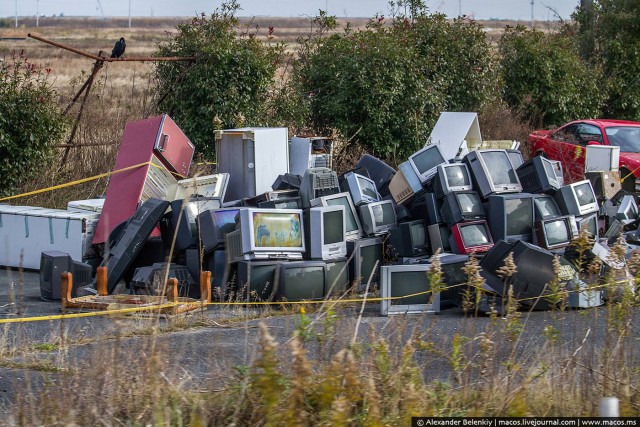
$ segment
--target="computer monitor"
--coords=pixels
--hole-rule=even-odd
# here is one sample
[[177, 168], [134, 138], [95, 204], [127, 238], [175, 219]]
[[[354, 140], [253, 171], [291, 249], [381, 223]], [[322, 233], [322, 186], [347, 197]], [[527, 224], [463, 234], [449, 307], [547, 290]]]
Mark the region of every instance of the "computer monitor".
[[279, 277], [276, 285], [275, 300], [278, 301], [285, 300], [291, 302], [307, 300], [314, 300], [323, 299], [325, 295], [326, 273], [326, 264], [322, 261], [298, 261], [294, 262], [283, 262], [279, 264], [276, 273]]
[[441, 224], [433, 224], [428, 226], [427, 228], [429, 236], [429, 240], [432, 253], [434, 253], [439, 249], [444, 253], [451, 252], [451, 246], [449, 242], [450, 241], [451, 231], [450, 227], [446, 224], [439, 223]]
[[506, 149], [506, 151], [513, 166], [516, 169], [525, 162], [521, 151], [516, 149]]
[[220, 247], [224, 247], [226, 235], [236, 229], [236, 217], [241, 209], [238, 208], [222, 208], [202, 212], [197, 218], [197, 222], [199, 229], [199, 236], [201, 240], [202, 248], [203, 253], [208, 253]]
[[344, 191], [349, 191], [353, 201], [356, 206], [359, 206], [363, 204], [380, 201], [380, 196], [378, 192], [374, 181], [357, 173], [349, 172], [344, 175], [344, 181], [347, 188], [343, 188]]
[[381, 303], [381, 315], [404, 314], [436, 313], [440, 311], [440, 293], [433, 294], [429, 292], [430, 288], [430, 283], [427, 274], [430, 264], [413, 264], [411, 265], [394, 265], [381, 267], [381, 295], [383, 299]]
[[562, 186], [564, 182], [561, 169], [559, 177], [554, 162], [542, 156], [537, 156], [530, 159], [517, 168], [516, 172], [521, 183], [523, 191], [530, 193], [538, 193], [553, 192]]
[[348, 192], [344, 192], [333, 195], [326, 196], [315, 199], [311, 202], [313, 207], [322, 206], [335, 206], [340, 205], [345, 207], [346, 231], [346, 240], [349, 241], [358, 239], [362, 237], [362, 228], [359, 217], [350, 195]]
[[455, 253], [464, 255], [474, 253], [480, 253], [487, 252], [494, 244], [487, 222], [483, 220], [481, 221], [476, 221], [464, 222], [456, 224], [452, 227], [450, 241], [452, 249]]
[[411, 155], [408, 160], [419, 179], [423, 184], [429, 181], [433, 177], [436, 172], [437, 165], [447, 162], [446, 161], [438, 144], [430, 144]]
[[396, 226], [397, 222], [394, 206], [392, 201], [388, 200], [371, 203], [360, 206], [359, 210], [361, 222], [363, 227], [363, 232], [368, 236], [385, 234], [389, 232], [389, 230]]
[[413, 199], [409, 207], [410, 212], [413, 219], [424, 219], [428, 225], [430, 225], [444, 222], [441, 213], [443, 205], [443, 199], [437, 199], [435, 193], [424, 193]]
[[397, 227], [391, 229], [388, 241], [395, 251], [395, 254], [401, 257], [414, 257], [427, 255], [429, 247], [426, 224], [424, 220], [415, 220], [413, 221], [400, 223]]
[[306, 170], [302, 178], [300, 189], [300, 196], [303, 210], [304, 209], [311, 207], [310, 201], [319, 197], [340, 193], [338, 178], [336, 172], [328, 168], [321, 168], [310, 168]]
[[264, 209], [301, 209], [301, 197], [293, 197], [291, 198], [283, 198], [277, 199], [258, 202], [257, 207]]
[[349, 260], [349, 276], [351, 281], [360, 293], [364, 291], [370, 278], [371, 282], [370, 287], [374, 287], [378, 282], [380, 267], [383, 261], [383, 244], [381, 239], [374, 237], [372, 238], [365, 238], [354, 241], [347, 242], [347, 257]]
[[316, 259], [329, 260], [338, 258], [342, 258], [346, 256], [346, 224], [345, 207], [341, 205], [325, 206], [310, 208], [305, 218], [305, 235], [306, 237], [311, 259]]
[[554, 197], [561, 211], [565, 215], [571, 215], [580, 216], [597, 212], [599, 208], [595, 193], [589, 180], [581, 181], [569, 184], [558, 189], [554, 195]]
[[236, 261], [258, 259], [301, 259], [305, 249], [303, 218], [302, 210], [288, 209], [272, 210], [274, 209], [244, 208], [238, 213], [239, 221], [238, 226], [235, 231], [227, 234], [227, 251], [230, 251], [232, 259]]
[[530, 242], [532, 239], [532, 230], [535, 216], [534, 209], [534, 195], [526, 193], [520, 193], [516, 194], [491, 195], [488, 199], [488, 212], [489, 224], [494, 240], [504, 240], [508, 242], [519, 240]]
[[175, 246], [177, 250], [182, 251], [191, 247], [196, 246], [198, 240], [197, 217], [202, 213], [213, 209], [217, 209], [221, 207], [221, 199], [217, 198], [201, 198], [188, 201], [180, 200], [171, 201], [171, 221], [172, 227], [169, 227], [169, 239], [171, 240], [175, 237]]
[[633, 222], [637, 220], [639, 215], [638, 206], [635, 200], [635, 196], [625, 195], [622, 199], [616, 213], [616, 219], [624, 224], [628, 224]]
[[533, 232], [534, 241], [533, 243], [548, 250], [554, 250], [563, 248], [569, 245], [574, 235], [575, 221], [575, 217], [571, 216], [562, 216], [554, 218], [535, 221]]
[[276, 296], [273, 292], [273, 288], [275, 280], [275, 273], [280, 261], [239, 261], [237, 267], [237, 282], [236, 284], [239, 297], [248, 302], [263, 301], [271, 301]]
[[444, 197], [441, 213], [443, 220], [451, 227], [459, 222], [486, 218], [486, 214], [483, 207], [481, 200], [477, 192], [473, 191], [459, 191], [450, 193]]
[[464, 157], [464, 161], [467, 165], [472, 175], [472, 179], [474, 183], [474, 188], [485, 198], [492, 194], [512, 193], [522, 191], [522, 187], [511, 161], [507, 153], [504, 149], [488, 149], [471, 151]]
[[535, 216], [535, 220], [540, 220], [547, 219], [555, 217], [562, 215], [553, 197], [549, 195], [535, 195], [534, 198]]
[[72, 297], [80, 296], [78, 290], [92, 282], [92, 266], [78, 261], [74, 261], [69, 254], [61, 251], [54, 250], [41, 252], [40, 269], [40, 285], [41, 299], [49, 301], [60, 301], [62, 294], [62, 273], [68, 272], [72, 274], [73, 282], [72, 293]]
[[356, 169], [366, 169], [369, 178], [374, 181], [375, 184], [378, 191], [383, 197], [389, 194], [389, 185], [396, 172], [394, 169], [381, 160], [368, 154], [364, 154], [360, 159], [356, 165]]
[[438, 198], [441, 198], [452, 192], [459, 191], [466, 191], [473, 190], [470, 174], [467, 165], [463, 163], [454, 163], [450, 164], [442, 164], [437, 167], [437, 174], [434, 183], [434, 187], [435, 193]]
[[590, 214], [588, 215], [580, 216], [576, 216], [575, 219], [578, 232], [582, 229], [583, 224], [587, 223], [587, 229], [591, 237], [598, 239], [599, 235], [599, 229], [598, 218], [597, 214]]

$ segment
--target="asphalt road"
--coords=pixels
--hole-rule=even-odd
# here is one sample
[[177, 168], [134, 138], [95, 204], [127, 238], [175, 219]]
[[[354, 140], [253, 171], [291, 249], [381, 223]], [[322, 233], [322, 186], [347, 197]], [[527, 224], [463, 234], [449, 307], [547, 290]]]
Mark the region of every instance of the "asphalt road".
[[[103, 363], [125, 364], [145, 359], [153, 348], [171, 373], [191, 387], [200, 388], [214, 387], [221, 374], [229, 373], [237, 366], [250, 364], [259, 353], [259, 322], [265, 322], [278, 345], [282, 364], [286, 368], [291, 357], [286, 344], [300, 323], [300, 315], [253, 308], [213, 306], [203, 313], [192, 315], [182, 323], [192, 322], [189, 328], [161, 321], [169, 331], [149, 336], [152, 321], [138, 318], [109, 316], [7, 324], [1, 325], [0, 342], [0, 405], [14, 402], [17, 394], [26, 387], [38, 387], [60, 374], [41, 369], [44, 363], [48, 366], [73, 366], [83, 370]], [[358, 326], [358, 342], [365, 343], [382, 337], [400, 346], [409, 339], [417, 337], [433, 342], [436, 348], [448, 349], [456, 332], [471, 337], [490, 327], [492, 321], [489, 317], [467, 318], [456, 308], [441, 311], [439, 315], [379, 316], [379, 304], [366, 305], [360, 326], [357, 322], [360, 307], [350, 306], [337, 310], [337, 321], [332, 341], [334, 350], [347, 346]], [[519, 355], [536, 355], [546, 342], [545, 328], [552, 325], [558, 332], [558, 347], [569, 355], [581, 346], [584, 351], [598, 352], [607, 342], [604, 308], [584, 310], [574, 310], [563, 313], [540, 312], [522, 313], [524, 331], [517, 345]], [[42, 301], [39, 296], [38, 274], [31, 272], [18, 274], [0, 270], [0, 319], [60, 314], [60, 304]], [[423, 363], [429, 363], [425, 380], [448, 380], [450, 373], [447, 361], [426, 357]], [[631, 337], [635, 354], [640, 354], [640, 341], [636, 328]], [[47, 348], [44, 344], [65, 344], [61, 347]], [[323, 319], [315, 323], [318, 331], [322, 330]], [[640, 320], [640, 313], [636, 311], [634, 321], [636, 326]], [[498, 329], [507, 322], [498, 318]], [[312, 358], [319, 353], [310, 351]]]

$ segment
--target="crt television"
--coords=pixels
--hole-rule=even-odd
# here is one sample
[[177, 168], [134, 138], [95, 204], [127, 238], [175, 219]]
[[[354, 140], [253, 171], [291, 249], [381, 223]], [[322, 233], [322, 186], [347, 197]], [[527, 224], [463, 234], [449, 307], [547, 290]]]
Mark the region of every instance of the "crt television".
[[169, 228], [170, 236], [167, 236], [171, 239], [175, 238], [175, 245], [178, 250], [184, 250], [197, 244], [198, 240], [198, 236], [197, 219], [198, 215], [204, 212], [221, 207], [221, 199], [217, 198], [199, 198], [188, 201], [184, 200], [176, 200], [171, 203], [171, 221], [172, 227]]
[[450, 240], [451, 234], [451, 229], [445, 224], [432, 224], [428, 225], [427, 229], [429, 236], [429, 240], [432, 253], [435, 253], [439, 249], [444, 253], [451, 252]]
[[73, 282], [72, 293], [72, 297], [80, 296], [78, 290], [92, 282], [92, 269], [91, 265], [76, 261], [67, 253], [60, 251], [54, 250], [41, 252], [40, 271], [40, 286], [41, 298], [44, 300], [55, 300], [59, 301], [61, 299], [62, 273], [68, 272], [72, 274]]
[[599, 236], [599, 229], [598, 218], [597, 214], [588, 214], [590, 215], [578, 216], [575, 217], [578, 232], [586, 223], [587, 230], [591, 236], [597, 239]]
[[523, 191], [530, 193], [537, 193], [554, 192], [564, 184], [562, 170], [557, 171], [555, 162], [541, 156], [536, 156], [523, 163], [516, 171], [522, 185]]
[[438, 144], [430, 144], [411, 155], [408, 160], [419, 179], [423, 184], [429, 181], [435, 175], [437, 166], [446, 162], [446, 161]]
[[257, 206], [260, 208], [277, 209], [301, 209], [301, 197], [292, 197], [290, 198], [281, 198], [277, 199], [258, 202]]
[[360, 239], [355, 241], [347, 242], [347, 257], [349, 261], [349, 276], [351, 281], [359, 292], [364, 291], [368, 282], [371, 278], [371, 287], [378, 285], [380, 267], [383, 260], [383, 243], [380, 238], [374, 237]]
[[310, 168], [306, 170], [301, 180], [300, 189], [301, 207], [305, 209], [311, 206], [310, 200], [323, 196], [340, 193], [338, 178], [336, 172], [328, 168], [318, 167], [320, 168]]
[[249, 302], [260, 301], [271, 301], [275, 296], [273, 289], [276, 269], [281, 261], [239, 261], [237, 268], [237, 284], [236, 282], [238, 296], [245, 301]]
[[434, 183], [434, 187], [435, 193], [438, 198], [441, 198], [452, 192], [473, 190], [470, 173], [466, 164], [462, 163], [453, 163], [449, 164], [442, 164], [437, 167], [437, 174]]
[[224, 246], [226, 235], [230, 232], [234, 231], [236, 227], [236, 217], [240, 210], [239, 208], [222, 208], [203, 212], [197, 217], [198, 231], [201, 240], [203, 253], [208, 253], [220, 247]]
[[517, 149], [506, 149], [506, 151], [513, 166], [517, 169], [521, 165], [524, 163], [524, 159], [521, 151]]
[[378, 192], [374, 181], [362, 175], [353, 172], [349, 172], [344, 175], [344, 179], [347, 188], [343, 188], [344, 191], [348, 190], [355, 205], [359, 206], [363, 204], [380, 201], [380, 196]]
[[379, 202], [371, 203], [360, 206], [360, 216], [364, 233], [368, 235], [379, 235], [384, 234], [396, 226], [397, 222], [395, 211], [392, 200], [386, 200]]
[[277, 282], [274, 284], [276, 301], [284, 300], [292, 302], [298, 301], [323, 299], [325, 295], [326, 269], [326, 264], [322, 261], [299, 261], [295, 262], [284, 262], [279, 264], [276, 270], [277, 278]]
[[345, 257], [346, 255], [346, 237], [345, 210], [344, 206], [337, 205], [335, 206], [329, 206], [315, 207], [310, 209], [305, 219], [305, 234], [310, 250], [310, 258], [315, 259], [328, 260]]
[[597, 212], [599, 208], [595, 193], [589, 180], [583, 180], [562, 187], [553, 195], [561, 211], [565, 215], [572, 215], [579, 216]]
[[464, 161], [468, 166], [471, 172], [474, 183], [474, 188], [485, 198], [491, 194], [512, 193], [522, 191], [522, 187], [517, 175], [506, 150], [502, 149], [487, 149], [471, 151], [464, 157]]
[[534, 241], [533, 243], [548, 250], [554, 250], [563, 248], [570, 245], [575, 229], [575, 216], [561, 216], [548, 219], [539, 220], [535, 222], [533, 232]]
[[480, 253], [488, 251], [494, 244], [489, 228], [485, 220], [480, 221], [474, 221], [458, 223], [451, 228], [451, 246], [454, 251], [459, 254], [465, 255], [473, 253]]
[[535, 220], [539, 220], [546, 219], [558, 216], [561, 216], [560, 210], [555, 201], [553, 196], [547, 195], [534, 195]]
[[381, 315], [403, 314], [436, 313], [440, 311], [440, 294], [433, 294], [430, 290], [430, 285], [427, 273], [430, 267], [430, 264], [414, 264], [410, 265], [401, 265], [383, 266], [381, 269], [381, 295], [383, 299], [381, 303]]
[[504, 240], [508, 242], [520, 240], [530, 242], [532, 239], [532, 230], [535, 216], [534, 211], [534, 195], [526, 193], [491, 195], [488, 200], [488, 212], [489, 224], [494, 240]]
[[240, 210], [238, 228], [233, 232], [227, 234], [227, 249], [235, 261], [255, 259], [301, 259], [305, 248], [303, 217], [302, 210], [245, 208]]
[[635, 200], [635, 197], [630, 195], [625, 195], [622, 199], [616, 213], [616, 219], [624, 224], [628, 224], [633, 222], [637, 220], [639, 215], [638, 206]]
[[443, 220], [450, 226], [462, 221], [478, 219], [484, 219], [486, 216], [481, 200], [477, 192], [473, 191], [459, 191], [450, 193], [443, 199], [443, 204], [441, 212]]
[[346, 233], [346, 240], [349, 241], [358, 239], [362, 237], [362, 228], [359, 217], [350, 195], [348, 192], [344, 192], [333, 195], [320, 197], [312, 201], [312, 206], [316, 207], [319, 206], [335, 206], [340, 205], [345, 207]]
[[397, 227], [391, 229], [389, 236], [389, 243], [394, 249], [397, 255], [401, 257], [415, 257], [427, 255], [429, 247], [426, 224], [424, 220], [415, 220], [413, 221], [400, 223]]

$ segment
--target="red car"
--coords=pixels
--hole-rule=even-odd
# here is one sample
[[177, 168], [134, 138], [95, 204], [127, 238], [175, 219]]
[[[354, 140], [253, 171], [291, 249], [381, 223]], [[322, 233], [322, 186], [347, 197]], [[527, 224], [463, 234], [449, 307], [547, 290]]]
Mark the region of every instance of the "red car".
[[561, 161], [564, 171], [565, 183], [573, 182], [584, 179], [586, 146], [595, 144], [616, 146], [620, 146], [620, 161], [619, 166], [623, 189], [631, 191], [640, 191], [640, 122], [616, 120], [594, 119], [592, 120], [580, 120], [571, 122], [554, 130], [537, 130], [529, 135], [530, 151], [531, 156], [541, 155], [551, 159]]

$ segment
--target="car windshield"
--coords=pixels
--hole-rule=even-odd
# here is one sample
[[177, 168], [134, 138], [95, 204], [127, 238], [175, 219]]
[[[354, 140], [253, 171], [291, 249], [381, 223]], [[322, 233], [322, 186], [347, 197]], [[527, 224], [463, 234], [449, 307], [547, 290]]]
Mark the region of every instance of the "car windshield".
[[610, 146], [619, 146], [621, 152], [640, 152], [640, 127], [622, 126], [617, 127], [609, 127], [605, 128], [605, 132], [608, 138]]

